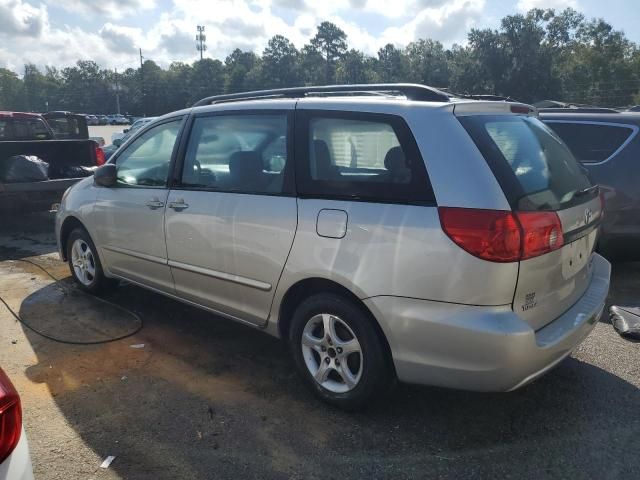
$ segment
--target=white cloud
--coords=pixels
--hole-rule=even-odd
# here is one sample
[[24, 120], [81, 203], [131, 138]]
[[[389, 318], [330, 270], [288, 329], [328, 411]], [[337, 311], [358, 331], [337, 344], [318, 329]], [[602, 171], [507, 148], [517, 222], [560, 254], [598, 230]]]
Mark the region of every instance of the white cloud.
[[[196, 25], [205, 25], [207, 38], [206, 56], [222, 60], [236, 48], [262, 53], [269, 39], [276, 34], [284, 35], [300, 49], [315, 34], [317, 25], [325, 19], [334, 23], [347, 33], [349, 46], [375, 56], [382, 46], [391, 43], [401, 47], [419, 38], [434, 38], [448, 45], [466, 41], [466, 32], [482, 16], [485, 0], [394, 0], [393, 5], [387, 0], [207, 0], [173, 0], [170, 8], [159, 9], [158, 0], [58, 0], [57, 6], [90, 15], [91, 22], [73, 15], [57, 22], [49, 17], [46, 4], [56, 0], [41, 0], [38, 7], [34, 6], [38, 0], [0, 0], [0, 65], [21, 70], [23, 63], [31, 62], [41, 65], [70, 66], [80, 59], [91, 59], [108, 68], [134, 67], [139, 63], [138, 48], [142, 48], [144, 57], [165, 66], [174, 61], [191, 62], [198, 58], [195, 42]], [[377, 18], [375, 30], [361, 21], [361, 12], [366, 12], [367, 18]], [[39, 37], [38, 49], [30, 45], [30, 37]], [[135, 25], [152, 25], [146, 30]], [[288, 13], [281, 17], [284, 8]], [[101, 25], [99, 18], [105, 19]]]
[[42, 6], [36, 8], [28, 3], [21, 0], [0, 0], [0, 33], [6, 35], [15, 35], [31, 37], [39, 37], [45, 25], [48, 21], [48, 16], [46, 8]]
[[80, 13], [85, 16], [96, 16], [105, 17], [111, 19], [119, 19], [131, 14], [136, 13], [140, 11], [153, 9], [156, 5], [156, 0], [45, 0], [49, 4], [61, 7], [70, 12], [76, 13]]
[[413, 19], [401, 26], [387, 28], [382, 35], [386, 43], [392, 43], [396, 45], [405, 46], [412, 41], [421, 38], [429, 38], [438, 40], [447, 45], [454, 43], [464, 43], [466, 39], [466, 34], [471, 27], [475, 25], [485, 6], [485, 0], [454, 0], [437, 7], [426, 8], [416, 14]]
[[578, 0], [519, 0], [516, 7], [519, 11], [525, 12], [535, 8], [546, 9], [550, 9], [563, 10], [568, 7], [578, 8]]

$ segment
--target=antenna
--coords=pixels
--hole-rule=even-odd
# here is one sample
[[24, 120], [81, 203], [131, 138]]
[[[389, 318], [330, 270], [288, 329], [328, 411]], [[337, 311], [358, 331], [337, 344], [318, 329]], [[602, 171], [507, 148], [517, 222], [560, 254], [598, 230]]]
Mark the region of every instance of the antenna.
[[205, 28], [205, 26], [202, 26], [198, 25], [197, 28], [198, 34], [197, 32], [196, 39], [196, 48], [200, 53], [200, 60], [202, 60], [204, 51], [206, 51], [207, 47], [206, 46], [206, 35], [204, 34]]

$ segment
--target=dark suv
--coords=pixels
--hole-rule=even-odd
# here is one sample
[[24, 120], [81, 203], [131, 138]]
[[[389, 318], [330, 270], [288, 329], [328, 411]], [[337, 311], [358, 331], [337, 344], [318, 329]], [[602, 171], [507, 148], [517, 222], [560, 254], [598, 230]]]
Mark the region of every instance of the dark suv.
[[640, 128], [640, 113], [602, 113], [586, 112], [579, 109], [569, 111], [557, 109], [553, 111], [545, 110], [540, 111], [540, 118], [560, 136], [575, 156], [588, 171], [593, 182], [599, 184], [605, 197], [606, 212], [602, 226], [599, 248], [606, 256], [622, 259], [640, 259], [640, 251], [638, 247], [640, 240], [640, 138], [637, 133]]

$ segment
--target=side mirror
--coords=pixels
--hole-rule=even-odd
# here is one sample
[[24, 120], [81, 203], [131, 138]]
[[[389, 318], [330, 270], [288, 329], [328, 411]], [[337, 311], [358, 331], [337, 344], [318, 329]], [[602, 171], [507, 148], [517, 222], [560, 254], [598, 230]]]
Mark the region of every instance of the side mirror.
[[127, 129], [123, 129], [123, 133], [128, 133], [130, 129], [128, 127]]
[[120, 138], [113, 140], [112, 144], [117, 147], [120, 147], [122, 144], [123, 143], [121, 138]]
[[117, 169], [116, 165], [111, 163], [107, 163], [97, 168], [94, 174], [94, 184], [98, 186], [107, 187], [114, 187], [117, 183]]

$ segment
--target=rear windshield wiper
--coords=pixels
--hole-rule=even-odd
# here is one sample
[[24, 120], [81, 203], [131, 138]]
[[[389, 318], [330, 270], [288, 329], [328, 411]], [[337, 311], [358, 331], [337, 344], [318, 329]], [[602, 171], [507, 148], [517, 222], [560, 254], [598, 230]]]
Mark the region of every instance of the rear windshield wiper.
[[574, 197], [579, 197], [587, 195], [593, 192], [598, 189], [598, 184], [594, 186], [588, 187], [581, 190], [579, 190], [574, 193]]

